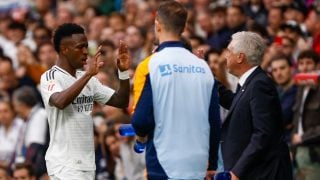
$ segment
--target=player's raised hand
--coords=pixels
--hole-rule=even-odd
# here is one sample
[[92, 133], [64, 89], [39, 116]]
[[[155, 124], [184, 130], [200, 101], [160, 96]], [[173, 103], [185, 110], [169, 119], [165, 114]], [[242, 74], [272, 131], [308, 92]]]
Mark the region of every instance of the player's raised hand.
[[117, 66], [120, 71], [125, 71], [129, 69], [130, 65], [130, 56], [127, 46], [124, 42], [120, 40], [120, 45], [119, 45], [117, 61]]
[[99, 71], [99, 68], [104, 65], [103, 64], [102, 60], [101, 62], [99, 57], [101, 54], [101, 46], [99, 46], [97, 51], [95, 55], [91, 58], [87, 60], [87, 63], [85, 68], [87, 73], [91, 75], [92, 76], [96, 75]]

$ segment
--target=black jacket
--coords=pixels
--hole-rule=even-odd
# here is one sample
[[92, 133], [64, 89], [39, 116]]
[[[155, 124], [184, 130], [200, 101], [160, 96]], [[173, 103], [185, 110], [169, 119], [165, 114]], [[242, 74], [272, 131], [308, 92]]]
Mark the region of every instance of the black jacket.
[[222, 127], [221, 139], [222, 153], [225, 170], [230, 170], [242, 180], [292, 180], [291, 164], [287, 145], [284, 141], [283, 134], [283, 124], [281, 112], [281, 107], [276, 89], [272, 81], [259, 66], [248, 78], [237, 94], [233, 94], [231, 91], [227, 90], [223, 87], [219, 87], [220, 102], [225, 108], [229, 109], [229, 113]]

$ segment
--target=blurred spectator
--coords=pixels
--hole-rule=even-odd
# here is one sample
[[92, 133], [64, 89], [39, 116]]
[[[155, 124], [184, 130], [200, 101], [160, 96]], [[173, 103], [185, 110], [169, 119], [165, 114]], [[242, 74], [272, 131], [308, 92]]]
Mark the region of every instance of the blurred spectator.
[[11, 178], [7, 169], [4, 165], [3, 167], [0, 163], [0, 180], [10, 180]]
[[257, 33], [258, 34], [262, 37], [265, 42], [266, 45], [269, 45], [271, 40], [270, 39], [269, 35], [265, 27], [261, 25], [254, 21], [248, 21], [246, 25], [247, 26], [247, 30], [253, 32]]
[[109, 18], [109, 26], [116, 32], [121, 31], [125, 31], [126, 29], [126, 21], [125, 16], [119, 13], [115, 12], [111, 14]]
[[[295, 157], [297, 164], [297, 180], [314, 179], [320, 179], [320, 145], [319, 141], [320, 135], [320, 120], [315, 117], [320, 117], [320, 100], [319, 96], [320, 92], [320, 87], [318, 83], [316, 86], [307, 85], [299, 86], [297, 91], [296, 102], [293, 108], [294, 114], [294, 127], [292, 135], [292, 145], [296, 146], [296, 152]], [[304, 73], [310, 73], [315, 71], [319, 62], [319, 57], [314, 51], [310, 50], [306, 50], [301, 53], [298, 58], [298, 68], [299, 72]]]
[[[295, 51], [298, 51], [298, 49], [295, 49], [297, 41], [296, 41], [293, 39], [287, 36], [279, 37], [283, 40], [281, 40], [282, 42], [278, 45], [280, 45], [281, 51], [283, 54], [289, 58], [293, 65], [296, 65], [297, 61], [297, 55], [295, 58], [294, 55]], [[274, 43], [278, 43], [280, 42], [276, 42]]]
[[73, 22], [75, 15], [75, 8], [73, 4], [69, 1], [60, 1], [57, 8], [57, 21], [56, 21], [58, 25], [64, 24], [65, 23], [69, 23]]
[[124, 11], [125, 9], [124, 15], [126, 16], [127, 24], [131, 25], [132, 23], [133, 25], [136, 18], [138, 11], [139, 11], [138, 6], [140, 3], [140, 1], [134, 0], [126, 0], [124, 3]]
[[212, 48], [214, 48], [218, 50], [222, 50], [222, 49], [226, 48], [231, 36], [231, 32], [228, 30], [226, 18], [227, 18], [226, 9], [225, 7], [219, 6], [212, 10], [212, 23], [214, 30], [214, 32], [211, 37], [210, 36], [207, 42], [211, 47]]
[[310, 10], [308, 15], [305, 21], [305, 24], [308, 31], [311, 35], [313, 39], [313, 43], [312, 47], [319, 55], [320, 53], [320, 10], [320, 6], [317, 8], [315, 7]]
[[99, 132], [94, 127], [94, 137], [95, 155], [96, 173], [96, 180], [107, 180], [111, 179], [109, 172], [107, 170], [107, 158], [111, 158], [110, 157], [106, 157], [105, 149], [104, 149], [102, 144], [100, 140], [99, 139]]
[[107, 154], [106, 159], [107, 157], [107, 168], [109, 173], [112, 178], [113, 175], [115, 179], [123, 179], [125, 178], [122, 161], [121, 160], [120, 158], [119, 141], [116, 136], [114, 130], [115, 129], [109, 129], [105, 134], [104, 141], [106, 149]]
[[303, 23], [305, 17], [304, 17], [307, 11], [306, 7], [304, 3], [305, 2], [300, 2], [299, 4], [299, 0], [295, 1], [293, 1], [293, 2], [289, 4], [284, 7], [284, 21], [295, 21], [299, 23], [299, 24]]
[[267, 15], [268, 13], [264, 6], [263, 2], [260, 0], [249, 0], [247, 4], [244, 7], [244, 9], [246, 13], [246, 15], [252, 19], [257, 23], [262, 26], [266, 26], [267, 24]]
[[41, 66], [46, 69], [50, 69], [56, 62], [58, 58], [58, 55], [54, 48], [53, 44], [52, 43], [48, 41], [49, 42], [44, 42], [38, 45], [36, 53], [36, 58], [37, 58]]
[[25, 76], [18, 78], [15, 74], [12, 63], [11, 59], [8, 57], [0, 57], [0, 91], [4, 91], [8, 93], [10, 97], [15, 89], [24, 85], [30, 86], [34, 88], [37, 93], [39, 98], [40, 98], [40, 93], [36, 90], [36, 86], [35, 82], [30, 78], [31, 77]]
[[294, 40], [286, 36], [280, 37], [282, 36], [277, 36], [273, 38], [273, 42], [267, 49], [264, 55], [263, 60], [261, 64], [261, 66], [265, 71], [270, 72], [271, 72], [270, 66], [271, 60], [274, 56], [277, 56], [282, 54], [283, 55], [290, 59], [290, 61], [293, 65], [293, 67], [296, 67], [296, 61], [293, 57], [292, 55], [293, 55], [295, 44]]
[[268, 16], [268, 22], [267, 31], [269, 35], [269, 36], [273, 37], [277, 35], [277, 34], [280, 29], [280, 27], [283, 21], [283, 15], [282, 8], [278, 7], [273, 7], [273, 5], [269, 11]]
[[55, 9], [56, 7], [56, 1], [52, 0], [36, 0], [32, 1], [34, 2], [32, 10], [32, 15], [35, 19], [40, 20], [44, 15], [50, 11]]
[[133, 149], [135, 141], [134, 137], [124, 137], [119, 134], [119, 128], [121, 124], [130, 122], [130, 118], [127, 116], [127, 117], [122, 119], [116, 123], [114, 125], [114, 129], [116, 133], [115, 133], [119, 141], [119, 145], [120, 155], [123, 165], [124, 173], [126, 178], [132, 180], [143, 180], [144, 178], [144, 171], [146, 167], [145, 164], [145, 153], [138, 154], [133, 152]]
[[138, 26], [130, 25], [132, 26], [128, 26], [126, 32], [126, 36], [125, 40], [127, 44], [130, 54], [131, 52], [132, 66], [135, 67], [148, 55], [148, 52], [143, 48], [145, 48], [144, 45], [146, 38], [146, 31], [143, 29], [136, 27]]
[[99, 71], [95, 76], [102, 84], [110, 87], [113, 87], [111, 80], [111, 77], [104, 71]]
[[135, 19], [134, 24], [135, 25], [141, 28], [146, 28], [146, 29], [150, 28], [153, 24], [154, 20], [154, 11], [151, 6], [150, 1], [140, 1], [138, 5], [138, 11]]
[[111, 76], [114, 76], [116, 72], [116, 68], [115, 59], [116, 58], [115, 53], [116, 48], [114, 43], [112, 41], [108, 40], [104, 40], [99, 43], [99, 46], [101, 46], [100, 53], [101, 51], [101, 56], [99, 57], [104, 64], [104, 65], [100, 68]]
[[97, 17], [93, 17], [89, 23], [88, 32], [88, 37], [89, 49], [89, 53], [90, 55], [94, 55], [95, 54], [94, 50], [97, 49], [98, 44], [101, 32], [106, 27], [108, 22], [106, 16], [95, 16]]
[[43, 17], [44, 25], [49, 29], [52, 31], [57, 27], [58, 23], [56, 20], [55, 13], [52, 11], [50, 11], [46, 13]]
[[25, 24], [16, 22], [11, 22], [8, 26], [7, 36], [7, 40], [2, 43], [4, 44], [0, 44], [1, 47], [2, 45], [4, 52], [4, 54], [8, 56], [12, 59], [13, 66], [15, 69], [17, 68], [19, 64], [17, 58], [17, 46], [21, 43], [22, 43], [28, 46], [32, 51], [36, 48], [34, 43], [32, 40], [28, 39], [26, 39], [26, 36], [27, 28]]
[[22, 131], [23, 131], [24, 123], [22, 119], [18, 118], [15, 114], [12, 104], [8, 101], [2, 100], [0, 100], [0, 165], [5, 166], [8, 170], [11, 166], [11, 165], [14, 161], [15, 157], [15, 153], [19, 139], [23, 136]]
[[17, 59], [19, 63], [19, 66], [15, 73], [18, 78], [21, 78], [25, 76], [30, 77], [34, 83], [39, 84], [41, 75], [43, 73], [47, 70], [46, 67], [41, 65], [36, 59], [30, 49], [26, 46], [22, 44], [19, 44], [17, 48]]
[[100, 37], [100, 41], [108, 40], [112, 40], [112, 37], [115, 31], [114, 30], [112, 27], [108, 26], [109, 27], [105, 27], [101, 32]]
[[36, 176], [39, 177], [46, 174], [46, 167], [44, 157], [48, 143], [48, 127], [47, 116], [46, 112], [43, 107], [42, 108], [37, 100], [36, 95], [31, 87], [24, 86], [14, 91], [13, 96], [13, 102], [14, 108], [18, 115], [25, 121], [25, 125], [23, 135], [23, 141], [18, 143], [16, 162], [23, 162], [25, 161], [31, 164], [35, 170]]
[[294, 63], [296, 63], [297, 58], [301, 51], [306, 50], [311, 48], [311, 46], [304, 38], [304, 34], [299, 25], [296, 21], [291, 21], [293, 20], [285, 22], [282, 26], [281, 24], [282, 33], [286, 36], [290, 38], [295, 42], [294, 45], [294, 50], [292, 54], [293, 60], [295, 60]]
[[74, 6], [75, 6], [76, 12], [78, 14], [82, 16], [86, 13], [87, 9], [89, 9], [91, 5], [89, 1], [90, 0], [71, 0]]
[[232, 34], [238, 32], [246, 30], [246, 18], [247, 18], [243, 8], [240, 6], [234, 5], [227, 7], [227, 25]]
[[202, 37], [194, 35], [195, 36], [190, 36], [188, 41], [190, 41], [191, 50], [190, 48], [190, 50], [194, 53], [195, 53], [200, 49], [206, 44], [204, 39]]
[[13, 172], [13, 179], [16, 180], [36, 180], [36, 177], [34, 172], [34, 168], [29, 164], [23, 163], [18, 163], [20, 164], [16, 164], [14, 169]]
[[0, 46], [1, 48], [6, 41], [7, 43], [8, 35], [8, 31], [9, 27], [8, 29], [10, 22], [11, 24], [12, 20], [10, 17], [6, 16], [4, 17], [0, 17], [0, 21], [1, 19], [0, 24]]
[[214, 30], [211, 18], [211, 13], [210, 15], [209, 11], [202, 11], [198, 13], [197, 12], [196, 19], [196, 34], [197, 34], [202, 37], [202, 38], [207, 39], [212, 36], [212, 35], [214, 32]]
[[291, 139], [290, 141], [291, 132], [293, 128], [293, 111], [292, 109], [295, 102], [295, 98], [297, 90], [297, 86], [295, 84], [294, 86], [292, 64], [290, 60], [287, 56], [281, 55], [280, 55], [273, 57], [271, 60], [271, 72], [273, 79], [277, 85], [277, 89], [280, 100], [282, 111], [282, 118], [284, 122], [285, 136], [286, 142], [290, 144]]
[[45, 42], [47, 42], [51, 40], [51, 30], [49, 30], [46, 26], [40, 25], [36, 26], [33, 30], [33, 38], [35, 42], [37, 47], [41, 44]]

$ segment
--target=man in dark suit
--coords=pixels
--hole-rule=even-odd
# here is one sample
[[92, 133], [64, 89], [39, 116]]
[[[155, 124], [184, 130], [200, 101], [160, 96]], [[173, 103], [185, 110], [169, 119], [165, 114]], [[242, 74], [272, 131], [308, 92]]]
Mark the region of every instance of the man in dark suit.
[[219, 90], [221, 105], [229, 110], [229, 114], [222, 126], [221, 143], [221, 150], [224, 163], [224, 170], [230, 171], [233, 180], [292, 180], [291, 166], [288, 148], [283, 137], [283, 122], [281, 118], [281, 108], [276, 89], [273, 82], [259, 66], [264, 52], [265, 46], [261, 37], [255, 33], [249, 32], [240, 32], [233, 35], [230, 43], [228, 46], [226, 55], [228, 71], [239, 78], [239, 85], [235, 94], [221, 86]]

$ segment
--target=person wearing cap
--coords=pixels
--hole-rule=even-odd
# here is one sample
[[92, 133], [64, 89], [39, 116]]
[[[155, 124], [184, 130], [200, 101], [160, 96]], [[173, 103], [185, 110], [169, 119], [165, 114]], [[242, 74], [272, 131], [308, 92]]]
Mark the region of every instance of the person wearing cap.
[[281, 25], [281, 29], [284, 36], [289, 38], [290, 39], [291, 39], [294, 44], [293, 49], [293, 51], [291, 55], [293, 60], [293, 64], [296, 64], [297, 58], [301, 51], [305, 50], [311, 47], [310, 46], [310, 45], [305, 38], [305, 31], [304, 33], [300, 25], [297, 21], [292, 20], [288, 20], [290, 21], [287, 21]]

